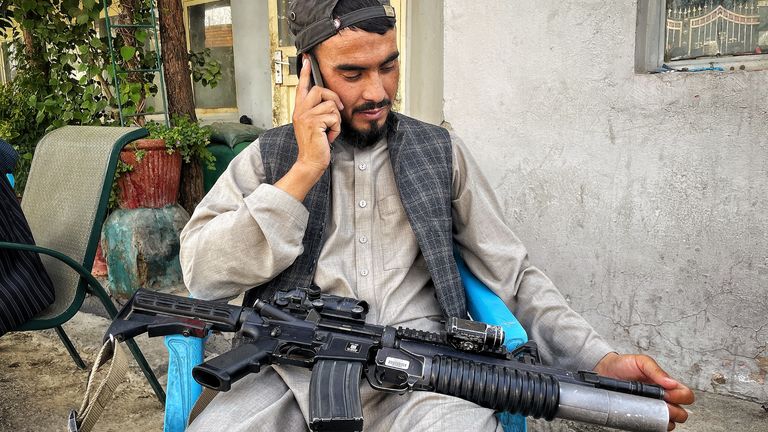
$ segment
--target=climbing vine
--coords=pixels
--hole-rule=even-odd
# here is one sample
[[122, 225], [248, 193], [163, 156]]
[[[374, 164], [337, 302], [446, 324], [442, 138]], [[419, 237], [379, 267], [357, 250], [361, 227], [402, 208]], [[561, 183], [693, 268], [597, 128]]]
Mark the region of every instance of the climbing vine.
[[[157, 55], [151, 29], [141, 28], [116, 28], [112, 42], [121, 86], [116, 90], [114, 68], [109, 53], [109, 43], [102, 14], [106, 0], [0, 0], [0, 39], [11, 39], [11, 59], [15, 69], [15, 77], [11, 83], [0, 86], [0, 136], [12, 143], [22, 156], [16, 171], [20, 191], [23, 189], [36, 142], [47, 132], [65, 125], [109, 125], [119, 120], [116, 97], [119, 92], [124, 114], [142, 126], [145, 121], [143, 116], [129, 117], [134, 114], [154, 111], [151, 102], [158, 92], [155, 73], [146, 71], [155, 67]], [[149, 24], [153, 0], [121, 0], [119, 10], [110, 13], [112, 24]], [[221, 76], [219, 64], [204, 53], [190, 54], [190, 61], [196, 68], [195, 78], [210, 86], [215, 86]]]

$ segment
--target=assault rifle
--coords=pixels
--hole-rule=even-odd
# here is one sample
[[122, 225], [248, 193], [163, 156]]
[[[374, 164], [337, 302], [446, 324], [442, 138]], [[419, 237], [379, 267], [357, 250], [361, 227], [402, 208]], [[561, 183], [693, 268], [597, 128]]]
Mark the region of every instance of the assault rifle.
[[447, 320], [444, 331], [432, 332], [366, 324], [367, 303], [356, 299], [321, 294], [317, 291], [301, 289], [278, 292], [270, 303], [258, 300], [252, 309], [141, 290], [125, 305], [111, 325], [105, 338], [113, 337], [124, 340], [146, 332], [150, 337], [174, 334], [203, 337], [211, 331], [236, 332], [245, 342], [230, 351], [194, 367], [192, 374], [197, 383], [215, 390], [227, 391], [236, 380], [269, 364], [292, 365], [312, 369], [310, 385], [310, 427], [315, 431], [363, 431], [363, 417], [358, 384], [363, 375], [376, 390], [401, 394], [411, 391], [430, 391], [458, 397], [488, 408], [549, 420], [561, 418], [638, 432], [667, 431], [668, 409], [663, 399], [664, 391], [658, 386], [603, 377], [588, 371], [573, 372], [540, 365], [535, 344], [529, 343], [509, 353], [503, 345], [504, 333], [500, 327], [454, 318]]

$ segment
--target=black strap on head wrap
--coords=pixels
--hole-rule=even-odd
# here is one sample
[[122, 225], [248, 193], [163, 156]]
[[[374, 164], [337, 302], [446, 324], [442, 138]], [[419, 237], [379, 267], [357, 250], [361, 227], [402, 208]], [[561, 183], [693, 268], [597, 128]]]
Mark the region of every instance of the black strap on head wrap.
[[[332, 18], [332, 7], [329, 15], [319, 19], [296, 33], [295, 45], [299, 54], [307, 52], [319, 44], [333, 36], [343, 29], [372, 18], [385, 18], [396, 19], [394, 8], [386, 3], [382, 5], [367, 7], [346, 14], [337, 18]], [[294, 12], [291, 12], [290, 20], [296, 21], [296, 16]]]

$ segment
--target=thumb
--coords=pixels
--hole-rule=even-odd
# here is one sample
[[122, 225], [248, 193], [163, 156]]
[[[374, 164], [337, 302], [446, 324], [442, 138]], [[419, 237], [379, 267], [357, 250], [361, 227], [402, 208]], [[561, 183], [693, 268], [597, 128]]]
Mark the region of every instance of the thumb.
[[636, 359], [638, 367], [646, 377], [650, 381], [661, 386], [666, 390], [670, 390], [679, 386], [679, 382], [670, 377], [668, 373], [661, 368], [656, 361], [649, 357], [645, 356], [640, 356]]

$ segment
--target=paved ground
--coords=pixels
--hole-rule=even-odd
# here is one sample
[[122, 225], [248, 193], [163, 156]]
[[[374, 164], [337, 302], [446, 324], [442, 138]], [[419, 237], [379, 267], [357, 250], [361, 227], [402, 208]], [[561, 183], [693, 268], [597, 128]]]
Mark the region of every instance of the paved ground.
[[[70, 409], [79, 406], [88, 372], [77, 370], [53, 332], [27, 332], [10, 334], [0, 338], [0, 431], [65, 431], [65, 419]], [[709, 432], [768, 432], [768, 413], [759, 404], [704, 392], [697, 392], [697, 403], [690, 408], [690, 421], [676, 430], [682, 431]], [[162, 429], [162, 409], [137, 367], [134, 367], [125, 383], [118, 388], [116, 397], [97, 426], [97, 431], [158, 431]], [[80, 312], [65, 328], [89, 363], [93, 360], [108, 321], [100, 316]], [[161, 339], [142, 338], [138, 342], [163, 383], [167, 364]], [[529, 431], [562, 432], [566, 431], [595, 432], [604, 429], [588, 426], [554, 422], [532, 421]]]

